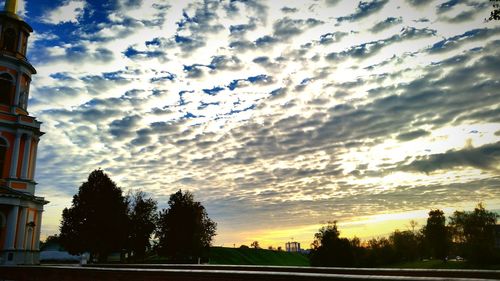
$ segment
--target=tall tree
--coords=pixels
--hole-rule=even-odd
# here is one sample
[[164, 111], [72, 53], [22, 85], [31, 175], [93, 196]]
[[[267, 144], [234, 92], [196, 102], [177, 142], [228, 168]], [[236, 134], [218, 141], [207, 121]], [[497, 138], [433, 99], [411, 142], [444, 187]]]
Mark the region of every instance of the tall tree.
[[394, 248], [390, 241], [384, 237], [379, 238], [373, 238], [368, 241], [368, 251], [369, 249], [368, 256], [369, 261], [368, 264], [370, 266], [378, 266], [386, 264], [394, 263], [400, 258], [396, 256]]
[[158, 248], [159, 254], [168, 257], [171, 261], [186, 262], [193, 262], [197, 258], [202, 257], [205, 251], [207, 251], [216, 233], [216, 223], [209, 218], [205, 209], [200, 202], [195, 202], [192, 193], [179, 191], [171, 195], [168, 203], [169, 207], [160, 212], [158, 229], [156, 234], [159, 239]]
[[127, 237], [127, 226], [128, 222], [127, 211], [127, 203], [122, 193], [122, 191], [102, 170], [98, 169], [90, 173], [87, 181], [80, 186], [78, 193], [73, 196], [72, 206], [63, 210], [60, 228], [60, 237], [61, 243], [65, 249], [72, 254], [80, 254], [84, 252], [90, 252], [91, 259], [97, 257], [99, 262], [104, 262], [110, 253], [120, 251], [124, 248]]
[[350, 242], [347, 238], [340, 238], [340, 233], [337, 228], [336, 221], [333, 221], [322, 227], [319, 230], [315, 235], [315, 239], [312, 244], [312, 249], [310, 255], [311, 266], [353, 266], [355, 263], [354, 256], [354, 252]]
[[418, 244], [419, 242], [415, 233], [409, 230], [402, 231], [396, 230], [390, 235], [389, 240], [392, 245], [396, 259], [400, 261], [411, 261], [417, 259], [418, 255]]
[[130, 226], [127, 247], [131, 253], [133, 260], [138, 261], [144, 260], [146, 252], [151, 248], [150, 240], [153, 233], [155, 231], [158, 218], [157, 211], [157, 202], [151, 198], [147, 198], [145, 192], [139, 191], [131, 195], [127, 196], [130, 204], [129, 217]]
[[495, 257], [494, 244], [495, 239], [493, 229], [499, 216], [498, 214], [486, 210], [480, 202], [472, 212], [456, 211], [454, 213], [450, 218], [450, 222], [449, 224], [452, 230], [454, 242], [458, 243], [464, 257], [470, 261], [476, 263], [486, 263], [493, 262]]
[[445, 223], [446, 219], [443, 211], [438, 209], [432, 210], [428, 213], [427, 223], [423, 230], [428, 247], [429, 246], [432, 256], [439, 259], [444, 260], [448, 254], [450, 246], [450, 234], [447, 227]]

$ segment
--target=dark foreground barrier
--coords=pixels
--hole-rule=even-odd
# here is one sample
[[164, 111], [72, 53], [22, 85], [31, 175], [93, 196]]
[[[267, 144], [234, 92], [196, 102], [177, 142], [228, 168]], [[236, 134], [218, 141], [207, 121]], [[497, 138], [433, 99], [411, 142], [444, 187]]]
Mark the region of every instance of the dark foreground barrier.
[[239, 271], [277, 272], [302, 273], [346, 274], [351, 275], [364, 275], [403, 276], [430, 277], [445, 277], [468, 278], [474, 278], [500, 280], [500, 270], [481, 270], [441, 269], [415, 269], [393, 268], [355, 268], [333, 267], [315, 267], [293, 266], [266, 266], [244, 265], [210, 265], [204, 264], [200, 265], [186, 264], [102, 264], [100, 265], [86, 265], [89, 267], [133, 268], [138, 269], [144, 268], [155, 269], [175, 269], [198, 270], [216, 270]]
[[[158, 265], [154, 266], [146, 265], [126, 265], [128, 266], [101, 267], [91, 266], [87, 267], [71, 266], [0, 266], [0, 281], [44, 281], [48, 280], [69, 281], [114, 280], [112, 281], [147, 280], [192, 281], [198, 280], [206, 281], [271, 280], [303, 281], [308, 280], [430, 280], [449, 280], [453, 281], [476, 280], [500, 280], [500, 271], [483, 271], [484, 275], [478, 278], [475, 274], [470, 275], [466, 272], [479, 272], [477, 271], [461, 271], [461, 277], [444, 276], [443, 271], [425, 270], [361, 269], [343, 269], [295, 267], [223, 266], [204, 266], [170, 265], [166, 266]], [[441, 276], [435, 276], [436, 272], [440, 272]], [[411, 272], [419, 272], [415, 275]], [[448, 270], [444, 272], [452, 272]]]

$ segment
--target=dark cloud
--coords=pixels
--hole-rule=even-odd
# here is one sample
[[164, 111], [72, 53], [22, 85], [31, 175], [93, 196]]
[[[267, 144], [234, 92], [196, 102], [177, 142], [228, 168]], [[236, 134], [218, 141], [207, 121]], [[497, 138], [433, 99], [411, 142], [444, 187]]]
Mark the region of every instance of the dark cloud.
[[407, 141], [415, 139], [420, 137], [429, 135], [430, 133], [430, 132], [420, 129], [418, 130], [412, 131], [405, 133], [399, 134], [397, 137], [397, 139], [403, 141]]
[[[233, 0], [224, 6], [224, 8], [229, 16], [233, 17], [241, 14], [240, 9], [238, 6], [239, 4], [243, 4], [247, 9], [253, 13], [254, 17], [258, 19], [260, 22], [265, 24], [267, 19], [267, 14], [268, 8], [264, 3], [263, 5], [264, 1], [256, 0]], [[249, 16], [246, 13], [245, 16]]]
[[471, 167], [483, 170], [490, 170], [497, 171], [496, 165], [500, 162], [500, 142], [497, 143], [485, 145], [477, 148], [467, 148], [460, 150], [451, 150], [444, 153], [428, 155], [430, 156], [419, 157], [409, 164], [401, 167], [402, 170], [416, 171], [420, 172], [429, 173], [439, 170], [450, 170], [459, 167]]
[[369, 30], [375, 33], [377, 33], [388, 28], [399, 24], [402, 23], [402, 19], [401, 17], [397, 18], [393, 17], [389, 17], [382, 21], [377, 23]]
[[168, 61], [167, 55], [166, 52], [159, 50], [150, 51], [148, 50], [144, 51], [138, 50], [132, 46], [129, 46], [123, 53], [126, 57], [131, 59], [138, 60], [145, 60], [153, 58], [157, 58], [158, 59], [162, 62], [164, 62]]
[[136, 115], [131, 115], [133, 116], [127, 116], [121, 119], [119, 119], [112, 121], [109, 125], [109, 133], [115, 137], [121, 139], [125, 137], [130, 137], [134, 135], [135, 130], [139, 123], [141, 119], [140, 117]]
[[424, 6], [428, 4], [429, 4], [435, 0], [405, 0], [409, 3], [414, 6], [420, 7], [418, 6]]
[[63, 61], [68, 63], [79, 64], [83, 61], [84, 62], [89, 61], [93, 63], [108, 63], [114, 60], [114, 56], [113, 52], [108, 49], [102, 47], [98, 48], [93, 51], [83, 44], [79, 44], [71, 47], [64, 50], [64, 54], [60, 55], [50, 55], [50, 52], [43, 47], [41, 48], [44, 52], [36, 52], [34, 55], [33, 61], [37, 62], [42, 63], [49, 61], [55, 62], [56, 61]]
[[245, 39], [244, 39], [240, 40], [232, 41], [229, 43], [229, 48], [233, 49], [233, 50], [242, 52], [256, 48], [253, 42]]
[[304, 32], [304, 28], [310, 28], [318, 25], [324, 22], [311, 18], [306, 19], [308, 20], [296, 19], [291, 19], [286, 17], [277, 21], [273, 25], [274, 32], [273, 33], [274, 37], [276, 37], [280, 40], [287, 40], [292, 37]]
[[223, 55], [219, 56], [216, 56], [212, 57], [212, 59], [210, 63], [209, 68], [213, 70], [234, 70], [232, 71], [240, 70], [243, 66], [241, 60], [236, 56], [228, 56]]
[[262, 75], [259, 75], [248, 77], [244, 79], [236, 79], [231, 82], [227, 87], [231, 90], [235, 90], [236, 88], [241, 87], [241, 83], [244, 82], [248, 82], [252, 84], [259, 85], [265, 85], [272, 84], [274, 81], [273, 77], [265, 74], [260, 74]]
[[308, 29], [324, 23], [324, 22], [311, 18], [306, 19], [308, 20], [298, 19], [291, 19], [286, 17], [276, 21], [273, 25], [273, 35], [266, 35], [256, 39], [254, 44], [258, 47], [264, 47], [271, 46], [277, 43], [281, 42], [285, 42], [293, 37], [301, 34]]
[[175, 36], [175, 42], [187, 56], [193, 51], [206, 45], [206, 36], [210, 34], [214, 34], [224, 30], [224, 26], [218, 22], [217, 10], [220, 5], [220, 1], [207, 0], [202, 3], [191, 4], [188, 9], [183, 11], [182, 18], [177, 24], [177, 33]]
[[255, 30], [257, 27], [257, 25], [254, 19], [252, 18], [249, 23], [245, 24], [233, 25], [232, 24], [229, 28], [231, 36], [243, 36], [249, 31]]
[[458, 0], [451, 0], [446, 2], [445, 2], [438, 5], [437, 7], [437, 11], [438, 13], [442, 13], [446, 12], [450, 10], [456, 5], [460, 3], [460, 1]]
[[288, 7], [284, 6], [286, 7], [281, 8], [281, 11], [285, 13], [294, 13], [298, 12], [298, 9], [296, 8], [292, 8]]
[[319, 43], [327, 45], [335, 42], [339, 42], [342, 38], [348, 35], [348, 33], [344, 32], [335, 32], [331, 33], [327, 33], [320, 36], [320, 38]]
[[332, 61], [343, 59], [347, 57], [362, 59], [369, 57], [379, 52], [383, 48], [394, 43], [398, 42], [426, 37], [430, 37], [435, 35], [437, 31], [427, 28], [419, 29], [411, 27], [406, 27], [401, 30], [400, 34], [394, 35], [389, 38], [365, 43], [358, 45], [353, 46], [346, 50], [341, 52], [334, 52], [327, 55], [325, 59]]
[[340, 1], [341, 0], [325, 0], [326, 4], [329, 6], [333, 6], [337, 5]]
[[201, 78], [204, 74], [203, 68], [208, 68], [208, 67], [204, 65], [194, 64], [196, 65], [189, 65], [191, 66], [185, 65], [184, 67], [184, 71], [186, 74], [186, 78], [195, 78], [193, 79]]
[[482, 29], [475, 29], [468, 31], [464, 32], [463, 34], [454, 36], [440, 41], [436, 43], [428, 49], [428, 52], [432, 54], [446, 52], [450, 51], [457, 48], [466, 43], [484, 39], [488, 38], [499, 33], [500, 32], [500, 28], [492, 29], [484, 28]]
[[[440, 15], [439, 18], [441, 20], [452, 23], [460, 23], [468, 21], [473, 20], [475, 15], [479, 13], [484, 13], [485, 9], [490, 5], [486, 1], [482, 3], [475, 2], [469, 1], [463, 3], [468, 7], [463, 10], [459, 11], [459, 13], [452, 17], [445, 15]], [[455, 5], [459, 3], [458, 1], [448, 1], [438, 6], [438, 14], [443, 14], [454, 9]]]
[[389, 0], [372, 0], [374, 1], [366, 2], [360, 1], [356, 10], [355, 13], [352, 14], [348, 16], [336, 18], [339, 22], [346, 21], [356, 21], [363, 18], [367, 17], [381, 10], [388, 1]]

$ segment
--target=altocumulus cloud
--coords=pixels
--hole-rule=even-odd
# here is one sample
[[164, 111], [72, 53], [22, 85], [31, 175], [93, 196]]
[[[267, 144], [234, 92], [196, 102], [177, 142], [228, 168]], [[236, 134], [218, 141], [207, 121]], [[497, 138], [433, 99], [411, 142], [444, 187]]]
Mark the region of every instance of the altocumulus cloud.
[[27, 0], [23, 13], [36, 32], [30, 47], [30, 59], [38, 70], [31, 87], [30, 113], [44, 122], [37, 171], [39, 193], [52, 201], [44, 232], [57, 232], [60, 211], [71, 203], [71, 196], [92, 169], [103, 167], [125, 190], [141, 189], [152, 194], [163, 207], [169, 194], [179, 189], [190, 189], [202, 201], [220, 228], [216, 243], [238, 243], [251, 239], [244, 233], [281, 227], [297, 228], [333, 219], [354, 220], [358, 217], [386, 212], [398, 212], [488, 202], [498, 208], [500, 195], [498, 171], [500, 121], [498, 111], [500, 37], [498, 21], [484, 22], [490, 7], [470, 1], [463, 5], [440, 1], [318, 1], [304, 2], [258, 1], [134, 1], [102, 3], [98, 1], [57, 1], [47, 4]]

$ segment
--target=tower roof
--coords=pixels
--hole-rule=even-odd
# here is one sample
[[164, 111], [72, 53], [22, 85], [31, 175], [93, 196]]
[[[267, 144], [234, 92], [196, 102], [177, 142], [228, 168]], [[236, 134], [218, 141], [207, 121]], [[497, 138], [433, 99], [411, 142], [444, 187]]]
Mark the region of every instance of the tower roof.
[[16, 14], [17, 10], [17, 0], [6, 0], [5, 3], [4, 10], [0, 12], [0, 16], [4, 16], [18, 21], [26, 28], [31, 32], [33, 31], [32, 27], [30, 25], [23, 21], [21, 17], [20, 17]]
[[17, 0], [6, 0], [5, 2], [4, 11], [9, 12], [15, 14], [16, 14], [17, 8]]

